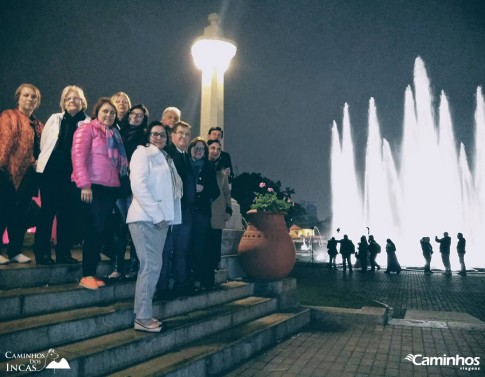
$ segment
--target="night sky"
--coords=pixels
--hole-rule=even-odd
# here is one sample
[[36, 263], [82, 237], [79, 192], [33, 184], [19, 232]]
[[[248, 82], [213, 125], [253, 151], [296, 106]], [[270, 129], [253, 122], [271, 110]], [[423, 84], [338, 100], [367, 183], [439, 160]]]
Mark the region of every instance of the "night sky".
[[420, 55], [426, 64], [436, 99], [443, 88], [448, 95], [457, 138], [471, 148], [476, 86], [485, 84], [485, 4], [483, 0], [325, 0], [319, 1], [259, 0], [206, 1], [118, 0], [44, 0], [3, 0], [0, 15], [0, 111], [13, 106], [13, 92], [23, 82], [31, 82], [40, 88], [43, 98], [36, 115], [45, 122], [52, 113], [59, 111], [60, 94], [65, 85], [74, 84], [83, 88], [91, 106], [100, 97], [122, 90], [129, 94], [133, 104], [142, 102], [149, 108], [151, 120], [159, 119], [165, 106], [178, 106], [182, 111], [182, 119], [198, 128], [200, 105], [200, 72], [196, 70], [190, 52], [192, 42], [208, 24], [207, 15], [212, 12], [220, 12], [225, 36], [236, 41], [238, 52], [225, 76], [225, 149], [231, 153], [237, 173], [255, 171], [296, 189], [296, 200], [316, 200], [322, 220], [330, 214], [330, 186], [329, 165], [331, 125], [335, 119], [341, 128], [343, 105], [348, 101], [356, 145], [364, 146], [367, 133], [367, 110], [369, 98], [374, 96], [383, 134], [395, 149], [399, 147], [402, 134], [404, 90], [411, 83], [414, 61]]

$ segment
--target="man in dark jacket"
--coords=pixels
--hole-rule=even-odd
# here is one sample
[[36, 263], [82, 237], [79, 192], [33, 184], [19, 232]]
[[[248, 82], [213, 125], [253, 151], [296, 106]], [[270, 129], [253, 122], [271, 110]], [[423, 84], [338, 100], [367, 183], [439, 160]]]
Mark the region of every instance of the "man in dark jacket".
[[172, 226], [168, 233], [163, 252], [163, 263], [159, 281], [157, 286], [158, 290], [157, 295], [160, 298], [169, 298], [173, 296], [169, 290], [169, 280], [170, 272], [172, 269], [174, 280], [174, 295], [182, 295], [191, 294], [192, 288], [190, 285], [188, 261], [189, 247], [193, 223], [196, 198], [196, 183], [187, 152], [187, 148], [191, 139], [191, 126], [187, 123], [180, 121], [175, 124], [172, 130], [171, 137], [172, 142], [167, 148], [167, 152], [172, 158], [177, 171], [183, 182], [183, 196], [181, 200], [182, 224]]
[[435, 241], [439, 243], [440, 243], [439, 251], [440, 251], [445, 270], [444, 274], [447, 275], [451, 275], [450, 253], [451, 239], [446, 231], [445, 233], [444, 231], [444, 237], [440, 239], [436, 236], [435, 237]]
[[[234, 178], [234, 174], [230, 154], [224, 151], [221, 151], [220, 158], [220, 163], [226, 171], [228, 178], [229, 184], [231, 184]], [[211, 127], [208, 132], [207, 139], [210, 140], [218, 140], [222, 146], [222, 142], [224, 135], [223, 130], [219, 127]]]
[[464, 260], [464, 256], [466, 252], [466, 239], [464, 238], [462, 233], [458, 233], [457, 236], [458, 240], [457, 245], [457, 252], [459, 257], [459, 261], [461, 266], [461, 270], [458, 274], [465, 276], [466, 276], [466, 269]]
[[348, 263], [349, 269], [349, 273], [353, 273], [352, 269], [351, 258], [351, 254], [355, 254], [355, 246], [351, 240], [349, 239], [347, 235], [344, 235], [343, 239], [336, 241], [341, 244], [340, 249], [340, 253], [342, 256], [343, 270], [345, 274], [346, 270], [346, 263]]

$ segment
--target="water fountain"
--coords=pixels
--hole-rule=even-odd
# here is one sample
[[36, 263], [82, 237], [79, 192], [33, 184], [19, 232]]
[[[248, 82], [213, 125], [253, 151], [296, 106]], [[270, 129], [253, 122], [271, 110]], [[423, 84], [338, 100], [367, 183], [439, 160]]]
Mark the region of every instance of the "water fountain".
[[[399, 261], [405, 266], [422, 266], [424, 262], [419, 241], [424, 236], [431, 236], [434, 253], [431, 265], [442, 268], [438, 242], [434, 242], [434, 236], [442, 237], [446, 230], [452, 238], [451, 260], [453, 269], [459, 268], [456, 246], [456, 234], [461, 231], [467, 240], [467, 252], [465, 259], [468, 267], [484, 267], [485, 261], [480, 234], [485, 228], [485, 103], [481, 87], [477, 87], [475, 121], [475, 149], [472, 161], [474, 168], [472, 173], [463, 142], [457, 150], [447, 97], [441, 91], [438, 118], [434, 114], [432, 93], [424, 63], [418, 56], [414, 70], [414, 90], [409, 86], [405, 89], [403, 131], [403, 137], [399, 155], [381, 135], [375, 102], [372, 97], [369, 102], [367, 146], [365, 156], [365, 168], [363, 180], [359, 180], [355, 164], [356, 157], [352, 140], [348, 104], [344, 105], [342, 134], [341, 138], [335, 121], [332, 128], [331, 177], [333, 224], [332, 229], [341, 228], [340, 235], [336, 233], [330, 235], [340, 239], [345, 232], [356, 243], [360, 236], [368, 233], [367, 227], [384, 249], [386, 239], [390, 238], [396, 243]], [[385, 258], [385, 251], [379, 257], [381, 263]]]

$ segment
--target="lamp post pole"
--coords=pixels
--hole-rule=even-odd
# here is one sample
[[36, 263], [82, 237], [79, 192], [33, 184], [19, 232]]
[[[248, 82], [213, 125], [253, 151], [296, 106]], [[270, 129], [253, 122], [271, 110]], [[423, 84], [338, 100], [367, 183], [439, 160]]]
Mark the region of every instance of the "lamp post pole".
[[219, 17], [217, 13], [210, 13], [208, 19], [211, 24], [204, 29], [204, 34], [196, 39], [191, 50], [196, 67], [202, 71], [201, 92], [201, 107], [200, 130], [201, 136], [206, 137], [209, 129], [216, 126], [224, 128], [224, 74], [236, 52], [236, 45], [231, 41], [223, 37], [222, 31], [219, 25]]

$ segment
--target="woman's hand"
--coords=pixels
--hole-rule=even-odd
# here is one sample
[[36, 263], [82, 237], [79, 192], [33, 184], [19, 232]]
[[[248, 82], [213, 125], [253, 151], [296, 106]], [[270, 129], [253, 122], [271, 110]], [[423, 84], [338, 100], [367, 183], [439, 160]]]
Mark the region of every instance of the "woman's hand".
[[85, 203], [91, 203], [92, 201], [93, 196], [92, 189], [90, 188], [83, 188], [85, 189], [81, 189], [81, 201]]
[[162, 220], [162, 221], [154, 225], [157, 226], [155, 227], [161, 228], [167, 225], [168, 225], [168, 221]]
[[203, 185], [197, 184], [196, 185], [196, 192], [198, 193], [202, 191], [203, 191], [204, 187]]

